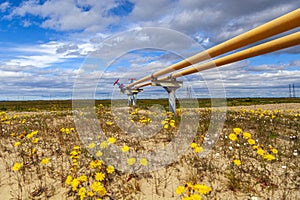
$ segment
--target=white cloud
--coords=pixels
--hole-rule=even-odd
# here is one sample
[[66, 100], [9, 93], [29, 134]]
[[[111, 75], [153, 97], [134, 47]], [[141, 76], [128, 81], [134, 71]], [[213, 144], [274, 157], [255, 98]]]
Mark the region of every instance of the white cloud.
[[59, 42], [54, 41], [46, 43], [35, 45], [30, 45], [24, 46], [22, 45], [8, 49], [16, 54], [15, 58], [5, 61], [5, 65], [10, 66], [32, 66], [42, 68], [48, 67], [56, 63], [62, 63], [66, 61], [66, 59], [71, 58], [85, 57], [91, 52], [95, 50], [96, 46], [90, 43], [84, 43], [76, 44], [68, 42]]
[[8, 2], [4, 2], [0, 4], [0, 12], [4, 12], [10, 7], [10, 3]]
[[[114, 17], [104, 15], [106, 12], [115, 5], [113, 1], [105, 1], [107, 2], [99, 1], [80, 1], [77, 3], [71, 0], [66, 0], [62, 1], [58, 0], [46, 1], [41, 5], [38, 1], [31, 0], [22, 3], [19, 7], [15, 8], [7, 18], [12, 18], [15, 16], [19, 16], [23, 17], [28, 14], [36, 16], [45, 19], [41, 25], [41, 27], [46, 28], [50, 28], [56, 30], [62, 31], [77, 30], [84, 30], [89, 28], [94, 27], [94, 31], [99, 31], [104, 29], [108, 25], [114, 22]], [[88, 10], [84, 10], [83, 7], [85, 4], [91, 8]]]

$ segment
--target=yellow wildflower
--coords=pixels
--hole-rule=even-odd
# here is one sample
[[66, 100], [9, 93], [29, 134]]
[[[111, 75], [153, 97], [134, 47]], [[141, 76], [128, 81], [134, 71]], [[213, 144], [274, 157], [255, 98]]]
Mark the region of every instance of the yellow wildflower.
[[100, 157], [104, 154], [100, 151], [98, 151], [96, 154], [97, 157]]
[[73, 159], [78, 159], [79, 158], [79, 154], [81, 154], [77, 151], [74, 151], [74, 150], [70, 152], [70, 158]]
[[110, 126], [113, 125], [113, 122], [106, 122], [106, 124]]
[[92, 142], [92, 144], [91, 142], [88, 146], [89, 149], [91, 149], [95, 148], [96, 144]]
[[95, 180], [99, 181], [103, 181], [105, 178], [105, 174], [101, 173], [103, 172], [98, 172], [97, 174], [96, 172], [95, 179]]
[[39, 140], [39, 138], [33, 138], [32, 141], [32, 143], [37, 143]]
[[195, 148], [198, 146], [197, 144], [193, 142], [193, 143], [190, 144], [190, 147], [194, 149]]
[[107, 173], [112, 174], [115, 170], [113, 166], [111, 165], [109, 165], [106, 169]]
[[16, 162], [12, 168], [13, 171], [19, 171], [23, 165], [23, 162], [21, 163]]
[[125, 144], [122, 148], [122, 152], [128, 152], [130, 148], [126, 145]]
[[278, 152], [278, 150], [274, 148], [270, 151], [272, 151], [272, 153], [277, 154]]
[[203, 148], [199, 146], [198, 146], [193, 150], [198, 153], [199, 153], [203, 151]]
[[67, 185], [71, 185], [73, 179], [71, 175], [68, 175], [66, 179], [65, 185], [66, 184]]
[[83, 187], [81, 187], [78, 192], [79, 197], [80, 195], [80, 200], [83, 200], [86, 196], [86, 189]]
[[108, 146], [108, 142], [106, 141], [102, 141], [100, 144], [100, 148], [104, 149]]
[[76, 191], [78, 186], [79, 186], [80, 182], [78, 179], [74, 178], [72, 181], [71, 185], [72, 187], [72, 191]]
[[101, 168], [101, 167], [103, 163], [103, 161], [99, 160], [94, 160], [96, 161], [91, 161], [90, 164], [90, 168], [95, 169], [98, 167]]
[[180, 195], [185, 191], [185, 187], [183, 186], [178, 186], [175, 192], [176, 192], [176, 194]]
[[70, 129], [68, 128], [66, 128], [65, 131], [66, 134], [70, 134]]
[[236, 166], [240, 166], [241, 164], [241, 160], [237, 159], [233, 160], [233, 161]]
[[35, 154], [37, 151], [37, 149], [35, 148], [32, 149], [32, 154]]
[[251, 137], [251, 134], [247, 132], [243, 132], [243, 138], [248, 139], [252, 138]]
[[229, 135], [229, 139], [233, 141], [236, 141], [237, 139], [237, 135], [233, 133], [230, 133]]
[[233, 128], [234, 133], [238, 135], [242, 132], [242, 129], [240, 128]]
[[250, 139], [247, 140], [248, 144], [253, 145], [255, 144], [255, 140], [254, 140], [250, 138]]
[[175, 120], [171, 120], [170, 122], [170, 126], [174, 128], [175, 126]]
[[269, 160], [270, 161], [275, 159], [275, 156], [271, 154], [267, 154], [263, 156], [263, 158]]
[[80, 146], [75, 146], [74, 145], [73, 150], [80, 150]]
[[207, 193], [211, 192], [212, 188], [208, 186], [200, 184], [196, 184], [193, 186], [194, 187], [192, 188], [200, 194], [209, 194]]
[[31, 139], [34, 135], [30, 133], [26, 135], [26, 138]]
[[14, 145], [14, 147], [18, 147], [21, 143], [22, 142], [15, 142]]
[[258, 154], [262, 156], [264, 155], [265, 151], [261, 148], [260, 147], [257, 151]]
[[45, 165], [49, 163], [49, 158], [45, 158], [41, 160], [43, 161], [40, 162], [41, 165]]
[[166, 123], [164, 126], [164, 129], [168, 129], [169, 127], [168, 123], [167, 125]]
[[93, 197], [95, 194], [91, 191], [90, 191], [86, 194], [90, 197]]
[[30, 133], [34, 136], [38, 134], [38, 131], [33, 131]]
[[202, 200], [202, 197], [198, 194], [193, 194], [189, 197], [193, 200]]
[[96, 192], [101, 196], [107, 195], [106, 194], [106, 190], [104, 186], [103, 188], [103, 185], [99, 182], [94, 182], [91, 187], [94, 192]]
[[132, 165], [136, 162], [136, 159], [134, 158], [128, 158], [127, 160], [127, 164], [131, 166]]
[[142, 166], [146, 166], [148, 163], [148, 162], [146, 158], [142, 158], [140, 159], [140, 163]]
[[86, 182], [88, 180], [86, 175], [82, 175], [77, 179], [82, 182]]
[[116, 141], [117, 140], [113, 137], [109, 137], [107, 141], [109, 142], [107, 143], [114, 144]]

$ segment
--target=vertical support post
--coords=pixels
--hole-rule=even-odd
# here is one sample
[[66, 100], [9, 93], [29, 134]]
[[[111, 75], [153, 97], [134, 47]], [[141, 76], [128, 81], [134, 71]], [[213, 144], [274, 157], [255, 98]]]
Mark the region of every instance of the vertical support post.
[[131, 96], [133, 95], [127, 95], [128, 97], [128, 106], [130, 106], [132, 101], [132, 100]]
[[141, 89], [126, 89], [125, 92], [127, 94], [128, 98], [128, 106], [136, 106], [137, 104], [137, 95], [138, 93], [144, 91]]
[[133, 99], [132, 104], [134, 106], [136, 106], [137, 97], [137, 93], [134, 93], [133, 96], [132, 101]]
[[177, 89], [181, 87], [183, 84], [183, 82], [181, 81], [176, 81], [176, 79], [170, 78], [168, 80], [164, 81], [159, 80], [155, 79], [152, 80], [151, 83], [152, 86], [160, 86], [164, 88], [168, 93], [169, 101], [169, 111], [175, 114], [176, 116], [176, 97], [175, 93]]
[[180, 87], [162, 87], [168, 92], [169, 102], [169, 111], [172, 112], [175, 116], [176, 114], [176, 93], [175, 95], [176, 90]]

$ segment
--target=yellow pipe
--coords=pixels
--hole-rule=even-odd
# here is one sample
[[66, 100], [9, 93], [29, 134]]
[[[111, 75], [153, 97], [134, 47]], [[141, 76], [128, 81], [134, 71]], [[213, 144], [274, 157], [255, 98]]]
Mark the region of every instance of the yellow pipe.
[[[224, 57], [208, 62], [204, 63], [194, 67], [189, 68], [171, 75], [171, 78], [176, 78], [194, 73], [205, 70], [224, 65], [238, 61], [264, 54], [276, 51], [290, 47], [300, 44], [300, 31], [295, 33], [294, 33], [262, 44], [249, 48], [244, 50]], [[161, 79], [158, 80], [165, 80], [169, 78], [170, 77], [165, 77]]]
[[186, 59], [172, 65], [166, 68], [152, 74], [144, 77], [126, 86], [125, 88], [128, 88], [138, 84], [152, 79], [157, 77], [186, 67], [191, 65], [217, 56], [253, 43], [267, 38], [273, 36], [300, 26], [300, 8], [295, 10], [282, 16], [262, 25], [247, 32], [237, 36], [220, 44], [213, 47], [205, 51], [199, 53]]
[[[280, 50], [286, 48], [294, 46], [300, 44], [300, 32], [298, 32], [291, 34], [271, 41], [252, 47], [244, 50], [224, 57], [208, 62], [204, 63], [194, 67], [175, 73], [170, 76], [164, 77], [158, 80], [166, 80], [170, 78], [176, 78], [180, 77], [199, 72], [200, 71], [222, 66], [228, 64], [245, 59], [272, 52]], [[149, 82], [144, 83], [144, 84], [136, 86], [136, 88], [139, 88], [147, 86], [152, 84]]]

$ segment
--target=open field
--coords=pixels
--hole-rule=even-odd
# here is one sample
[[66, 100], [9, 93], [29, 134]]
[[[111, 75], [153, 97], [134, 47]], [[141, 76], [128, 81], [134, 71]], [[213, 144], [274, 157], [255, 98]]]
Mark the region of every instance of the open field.
[[[47, 111], [55, 111], [72, 110], [72, 100], [34, 100], [32, 101], [0, 101], [0, 111], [42, 111], [40, 110]], [[271, 104], [294, 103], [300, 103], [300, 98], [229, 98], [225, 100], [227, 101], [227, 106], [240, 106], [259, 105]], [[168, 99], [138, 99], [138, 106], [143, 108], [144, 107], [146, 108], [154, 104], [158, 104], [164, 106], [167, 110], [168, 104]], [[211, 107], [211, 99], [198, 99], [199, 107]], [[111, 104], [111, 100], [96, 100], [95, 103], [96, 105], [101, 104], [105, 106], [109, 106]]]
[[[201, 109], [177, 109], [177, 117], [169, 113], [146, 109], [151, 104], [167, 105], [165, 100], [150, 101], [146, 100], [139, 101], [139, 108], [122, 109], [110, 110], [109, 101], [96, 101], [94, 110], [103, 133], [92, 131], [92, 119], [87, 111], [72, 112], [71, 101], [0, 102], [0, 132], [1, 136], [0, 147], [0, 189], [1, 199], [140, 199], [253, 199], [300, 199], [300, 167], [299, 163], [300, 139], [300, 99], [231, 99], [227, 101], [228, 106], [226, 116], [223, 115], [224, 108], [211, 109], [209, 100], [199, 100]], [[158, 158], [144, 157], [138, 155], [154, 155], [158, 148], [165, 148], [180, 136], [182, 126], [186, 131], [196, 127], [196, 133], [182, 155], [158, 170], [152, 170]], [[193, 119], [199, 115], [198, 124], [185, 123], [183, 116], [187, 116]], [[214, 128], [221, 121], [224, 116], [224, 123], [220, 129]], [[181, 146], [176, 146], [168, 155], [172, 156]], [[138, 137], [133, 137], [131, 132], [139, 132]], [[206, 133], [212, 126], [213, 134]], [[162, 163], [170, 157], [161, 157]], [[117, 158], [125, 158], [121, 162], [117, 162]], [[182, 146], [186, 138], [181, 138]], [[83, 128], [88, 133], [82, 134]], [[74, 119], [81, 121], [75, 124]]]

